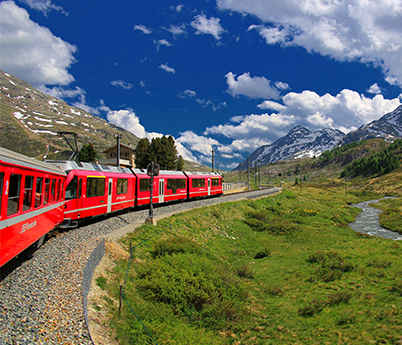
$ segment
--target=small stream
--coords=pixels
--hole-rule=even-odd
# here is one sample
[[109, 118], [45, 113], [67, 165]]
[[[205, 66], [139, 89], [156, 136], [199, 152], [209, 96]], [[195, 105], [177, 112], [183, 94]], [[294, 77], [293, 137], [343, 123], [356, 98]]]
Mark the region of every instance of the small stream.
[[348, 224], [354, 231], [364, 233], [369, 235], [381, 237], [390, 239], [395, 240], [402, 240], [402, 235], [398, 233], [391, 231], [380, 226], [379, 219], [379, 215], [382, 211], [382, 210], [370, 207], [369, 204], [371, 203], [375, 203], [381, 200], [386, 199], [393, 198], [391, 197], [385, 197], [385, 198], [363, 202], [355, 204], [349, 206], [360, 208], [363, 210], [357, 217], [355, 222]]

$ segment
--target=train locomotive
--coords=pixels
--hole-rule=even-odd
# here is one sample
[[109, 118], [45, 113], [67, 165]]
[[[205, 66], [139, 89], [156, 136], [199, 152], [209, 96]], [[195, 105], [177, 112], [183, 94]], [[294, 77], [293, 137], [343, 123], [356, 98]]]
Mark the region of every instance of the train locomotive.
[[0, 147], [0, 267], [27, 248], [36, 242], [40, 245], [45, 235], [56, 227], [71, 228], [78, 226], [80, 220], [96, 216], [104, 215], [124, 209], [128, 209], [150, 204], [152, 191], [152, 204], [162, 204], [179, 200], [186, 201], [202, 197], [223, 195], [222, 177], [216, 173], [161, 170], [158, 175], [151, 179], [146, 169], [127, 168], [90, 163], [70, 161], [51, 161], [41, 162]]

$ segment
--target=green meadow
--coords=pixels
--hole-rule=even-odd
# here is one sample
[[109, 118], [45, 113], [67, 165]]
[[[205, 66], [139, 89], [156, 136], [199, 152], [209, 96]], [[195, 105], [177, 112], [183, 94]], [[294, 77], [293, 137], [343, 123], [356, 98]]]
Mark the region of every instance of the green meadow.
[[[115, 265], [98, 284], [108, 295], [102, 307], [110, 312], [110, 325], [119, 344], [262, 344], [402, 344], [402, 243], [354, 232], [348, 225], [361, 211], [347, 205], [366, 200], [377, 199], [383, 196], [361, 190], [346, 190], [341, 186], [317, 186], [305, 184], [302, 189], [293, 187], [275, 196], [260, 199], [221, 204], [182, 213], [159, 221], [157, 226], [144, 225], [120, 241], [128, 253], [131, 244], [135, 249], [128, 269], [128, 258], [115, 259]], [[400, 201], [395, 198], [378, 204], [387, 210], [382, 219], [388, 228], [401, 230]], [[119, 287], [125, 281], [123, 304], [119, 314]]]

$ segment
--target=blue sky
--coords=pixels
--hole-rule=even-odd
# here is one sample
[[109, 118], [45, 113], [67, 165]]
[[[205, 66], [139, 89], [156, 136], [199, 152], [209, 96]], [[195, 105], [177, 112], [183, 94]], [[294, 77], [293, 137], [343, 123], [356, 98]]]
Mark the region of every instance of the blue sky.
[[0, 2], [0, 68], [30, 83], [41, 90], [123, 127], [138, 136], [151, 138], [162, 135], [172, 135], [181, 154], [187, 159], [211, 165], [211, 149], [215, 150], [220, 170], [234, 168], [260, 146], [272, 143], [298, 124], [313, 130], [329, 127], [339, 129], [346, 133], [378, 118], [397, 107], [402, 101], [402, 0], [365, 0], [254, 0], [174, 1], [140, 0], [135, 1], [17, 0]]

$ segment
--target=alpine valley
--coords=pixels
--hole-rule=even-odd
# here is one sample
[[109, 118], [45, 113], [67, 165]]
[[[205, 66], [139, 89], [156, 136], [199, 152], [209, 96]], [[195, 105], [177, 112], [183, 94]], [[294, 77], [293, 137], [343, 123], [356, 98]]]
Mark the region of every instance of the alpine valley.
[[[41, 160], [45, 158], [54, 159], [66, 159], [71, 155], [71, 151], [63, 139], [56, 134], [60, 132], [74, 132], [78, 134], [80, 145], [92, 143], [99, 154], [116, 143], [115, 134], [122, 134], [121, 142], [126, 145], [130, 144], [135, 148], [139, 140], [134, 134], [84, 110], [68, 105], [63, 101], [41, 92], [26, 82], [0, 70], [0, 146]], [[389, 141], [402, 137], [402, 104], [395, 110], [368, 124], [346, 135], [339, 130], [327, 128], [314, 132], [302, 126], [295, 126], [289, 133], [272, 144], [263, 146], [254, 151], [250, 156], [250, 166], [263, 165], [283, 160], [303, 158], [318, 156], [324, 152], [335, 147], [364, 139], [379, 138]], [[194, 163], [186, 161], [185, 169], [205, 170], [210, 168]], [[247, 170], [247, 159], [235, 169]]]
[[[354, 142], [376, 138], [381, 138], [389, 142], [402, 137], [402, 104], [393, 111], [384, 115], [381, 118], [361, 127], [356, 130], [345, 135], [344, 133], [338, 130], [328, 128], [313, 132], [302, 126], [297, 126], [290, 130], [287, 135], [279, 139], [272, 144], [263, 146], [254, 151], [250, 156], [249, 162], [250, 166], [263, 165], [283, 160], [303, 158], [311, 158], [320, 156], [323, 152], [339, 146]], [[235, 170], [246, 170], [248, 162], [245, 159]]]

